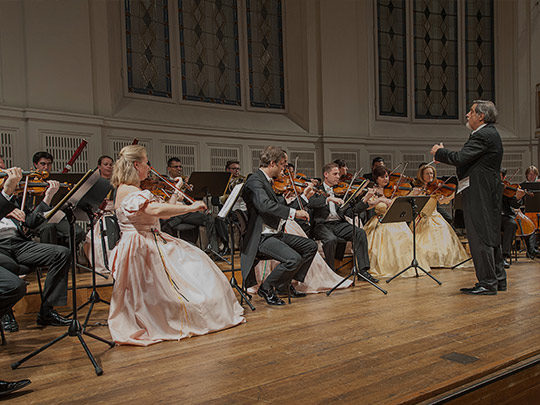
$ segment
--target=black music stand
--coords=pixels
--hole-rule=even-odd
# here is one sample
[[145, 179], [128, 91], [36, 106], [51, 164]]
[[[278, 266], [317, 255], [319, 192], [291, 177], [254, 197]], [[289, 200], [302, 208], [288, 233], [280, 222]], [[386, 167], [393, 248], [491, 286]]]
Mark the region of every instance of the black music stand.
[[57, 205], [49, 212], [45, 216], [48, 221], [52, 222], [56, 222], [63, 218], [64, 213], [70, 225], [70, 241], [72, 266], [72, 302], [73, 314], [71, 323], [65, 333], [49, 342], [20, 360], [11, 364], [11, 368], [15, 369], [28, 360], [68, 336], [78, 338], [82, 346], [93, 365], [98, 376], [103, 374], [103, 370], [97, 363], [95, 359], [84, 340], [83, 334], [114, 347], [114, 343], [88, 332], [82, 328], [77, 316], [76, 285], [76, 257], [75, 234], [74, 225], [77, 217], [84, 218], [88, 209], [96, 210], [101, 202], [106, 196], [108, 191], [101, 195], [101, 188], [98, 186], [96, 190], [93, 186], [98, 183], [99, 171], [94, 169], [86, 173], [83, 177]]
[[[352, 255], [353, 265], [349, 274], [344, 278], [330, 290], [325, 294], [328, 296], [334, 291], [338, 288], [347, 280], [353, 276], [352, 285], [355, 286], [355, 282], [357, 278], [366, 281], [386, 295], [388, 292], [361, 274], [358, 268], [356, 257], [356, 247], [354, 242], [356, 234], [356, 221], [358, 217], [358, 213], [353, 208], [352, 229]], [[339, 207], [340, 210], [344, 210], [351, 201], [355, 201], [356, 198], [364, 188], [358, 188], [343, 206]]]
[[413, 258], [410, 265], [396, 274], [385, 282], [388, 283], [408, 270], [414, 268], [416, 273], [416, 277], [418, 277], [418, 268], [440, 285], [443, 284], [419, 265], [416, 256], [416, 220], [418, 213], [422, 211], [423, 208], [429, 200], [431, 196], [404, 196], [396, 198], [380, 222], [383, 224], [385, 223], [406, 222], [412, 222], [413, 226]]
[[236, 214], [232, 210], [241, 193], [244, 183], [240, 183], [235, 186], [228, 197], [218, 215], [218, 217], [224, 220], [228, 223], [229, 231], [229, 247], [231, 251], [231, 259], [230, 264], [231, 278], [230, 283], [232, 288], [238, 292], [241, 297], [241, 300], [245, 300], [252, 311], [256, 309], [251, 302], [251, 296], [240, 287], [237, 282], [235, 276], [235, 270], [236, 272], [234, 261], [235, 246], [234, 239], [234, 231], [233, 224], [235, 220], [232, 216]]
[[[192, 198], [197, 199], [206, 199], [209, 205], [210, 204], [212, 197], [218, 197], [224, 195], [230, 179], [231, 174], [227, 172], [192, 172], [187, 183], [192, 184], [193, 188], [189, 193]], [[212, 249], [209, 251], [217, 257], [229, 264], [231, 264], [228, 260]]]

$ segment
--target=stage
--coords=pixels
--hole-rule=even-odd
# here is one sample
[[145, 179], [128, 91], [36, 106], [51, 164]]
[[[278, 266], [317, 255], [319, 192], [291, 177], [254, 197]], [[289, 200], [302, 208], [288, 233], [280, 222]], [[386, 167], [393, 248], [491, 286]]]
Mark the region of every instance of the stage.
[[[258, 296], [254, 300], [257, 309], [253, 312], [246, 308], [247, 323], [225, 331], [175, 342], [165, 342], [144, 348], [124, 346], [111, 349], [100, 341], [86, 340], [104, 371], [104, 376], [97, 377], [91, 364], [76, 338], [67, 338], [12, 371], [10, 364], [65, 331], [64, 327], [37, 328], [34, 314], [17, 315], [21, 329], [18, 333], [6, 333], [8, 345], [1, 347], [0, 378], [7, 380], [30, 378], [33, 383], [10, 399], [10, 403], [186, 403], [334, 403], [376, 404], [429, 402], [536, 360], [540, 357], [540, 263], [521, 257], [508, 272], [509, 290], [494, 296], [467, 296], [459, 293], [459, 288], [472, 286], [475, 281], [473, 270], [434, 270], [433, 274], [443, 282], [441, 287], [428, 277], [396, 279], [389, 284], [381, 283], [388, 291], [387, 297], [366, 283], [328, 295], [320, 294], [294, 300], [292, 305], [277, 308], [268, 306]], [[535, 364], [487, 387], [483, 395], [479, 389], [463, 403], [472, 403], [475, 395], [481, 402], [491, 400], [505, 404], [505, 393], [525, 404], [528, 396], [540, 393], [540, 370]], [[90, 323], [106, 321], [108, 306], [99, 303]], [[99, 336], [111, 338], [106, 326], [92, 326], [91, 331]]]

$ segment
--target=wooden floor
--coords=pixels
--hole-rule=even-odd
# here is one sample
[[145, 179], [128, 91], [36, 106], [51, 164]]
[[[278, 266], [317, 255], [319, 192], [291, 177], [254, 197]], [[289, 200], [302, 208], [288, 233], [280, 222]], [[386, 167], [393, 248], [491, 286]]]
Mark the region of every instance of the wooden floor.
[[[237, 404], [268, 403], [326, 403], [335, 402], [363, 404], [412, 403], [423, 401], [540, 354], [540, 263], [523, 258], [513, 265], [509, 273], [509, 290], [494, 296], [466, 296], [459, 293], [459, 287], [474, 285], [475, 279], [473, 270], [436, 270], [432, 273], [444, 283], [439, 287], [430, 278], [399, 279], [383, 286], [389, 290], [387, 297], [365, 283], [327, 296], [323, 294], [311, 295], [280, 308], [269, 307], [258, 297], [254, 299], [256, 311], [246, 311], [247, 323], [225, 331], [175, 342], [165, 342], [146, 348], [122, 346], [110, 349], [103, 343], [87, 338], [88, 344], [104, 370], [104, 376], [97, 377], [77, 338], [67, 338], [12, 371], [9, 365], [41, 345], [64, 332], [64, 328], [37, 328], [34, 314], [18, 315], [21, 331], [7, 334], [8, 345], [0, 348], [0, 378], [10, 380], [30, 378], [33, 383], [10, 400], [10, 404], [49, 403], [211, 403]], [[442, 358], [453, 352], [478, 359], [466, 364]], [[92, 317], [92, 322], [105, 322], [108, 308], [102, 303]], [[106, 326], [94, 326], [91, 331], [102, 337], [111, 338]]]

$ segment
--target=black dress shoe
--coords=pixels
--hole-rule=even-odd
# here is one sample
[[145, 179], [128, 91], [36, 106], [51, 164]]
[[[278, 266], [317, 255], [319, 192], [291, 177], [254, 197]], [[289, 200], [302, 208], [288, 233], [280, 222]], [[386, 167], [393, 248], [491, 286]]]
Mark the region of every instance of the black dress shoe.
[[511, 265], [510, 264], [506, 259], [503, 259], [503, 262], [504, 268], [510, 268]]
[[503, 283], [498, 283], [497, 290], [498, 291], [507, 291], [507, 283], [505, 282]]
[[461, 292], [465, 294], [474, 295], [495, 295], [497, 294], [497, 290], [495, 290], [489, 289], [480, 285], [476, 285], [475, 287], [471, 288], [464, 288], [460, 289]]
[[[359, 274], [367, 279], [373, 283], [379, 283], [379, 279], [378, 279], [374, 277], [367, 271], [360, 271]], [[359, 277], [360, 282], [361, 281], [366, 281], [361, 277]]]
[[17, 382], [0, 381], [0, 397], [6, 396], [7, 395], [26, 386], [30, 384], [32, 382], [28, 379], [23, 379], [25, 380], [15, 381]]
[[10, 311], [3, 315], [1, 319], [2, 324], [5, 331], [14, 332], [18, 332], [19, 328], [18, 324], [13, 314], [12, 310], [10, 310]]
[[260, 297], [264, 298], [269, 305], [274, 305], [278, 306], [285, 305], [285, 302], [278, 297], [274, 292], [273, 288], [272, 288], [268, 290], [265, 289], [260, 286], [257, 293]]
[[66, 326], [71, 324], [71, 319], [66, 318], [58, 314], [55, 310], [52, 309], [44, 313], [40, 312], [37, 317], [37, 324], [43, 326], [48, 326], [46, 325], [55, 326]]
[[[306, 297], [307, 294], [305, 293], [299, 292], [291, 285], [289, 285], [289, 289], [290, 297], [297, 298]], [[276, 293], [280, 296], [288, 296], [288, 295], [287, 291], [282, 289], [278, 289]]]

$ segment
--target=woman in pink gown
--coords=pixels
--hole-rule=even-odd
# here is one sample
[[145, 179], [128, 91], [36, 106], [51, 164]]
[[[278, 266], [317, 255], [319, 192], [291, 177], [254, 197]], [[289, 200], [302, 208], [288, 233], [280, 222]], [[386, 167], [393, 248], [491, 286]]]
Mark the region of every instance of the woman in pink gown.
[[140, 181], [146, 178], [150, 170], [145, 149], [137, 144], [124, 147], [115, 165], [112, 182], [118, 188], [115, 206], [122, 237], [111, 254], [111, 270], [115, 281], [112, 296], [108, 322], [112, 338], [117, 343], [145, 346], [165, 340], [176, 340], [195, 335], [201, 335], [231, 327], [244, 322], [243, 312], [224, 274], [205, 253], [188, 243], [160, 232], [159, 219], [207, 209], [203, 202], [186, 205], [177, 203], [177, 196], [173, 196], [168, 203], [161, 202], [149, 191], [138, 188]]

